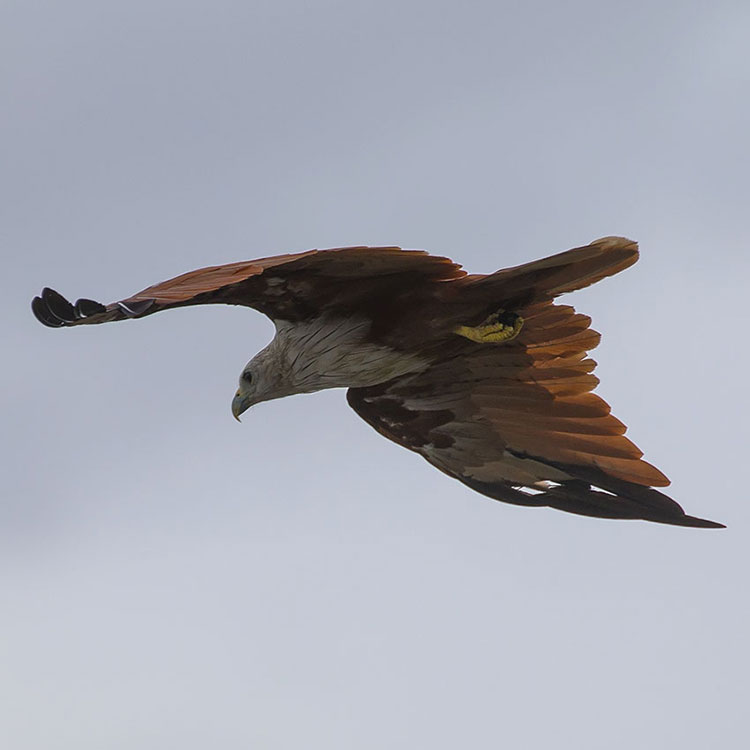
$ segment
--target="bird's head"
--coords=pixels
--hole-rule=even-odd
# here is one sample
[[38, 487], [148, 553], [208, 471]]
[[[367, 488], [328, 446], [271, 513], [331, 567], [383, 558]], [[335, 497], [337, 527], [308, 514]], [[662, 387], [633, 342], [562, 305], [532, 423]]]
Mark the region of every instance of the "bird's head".
[[252, 406], [261, 402], [289, 395], [289, 389], [284, 387], [283, 363], [279, 361], [274, 348], [268, 347], [256, 355], [243, 369], [239, 378], [239, 386], [232, 401], [232, 415], [239, 421], [239, 416]]

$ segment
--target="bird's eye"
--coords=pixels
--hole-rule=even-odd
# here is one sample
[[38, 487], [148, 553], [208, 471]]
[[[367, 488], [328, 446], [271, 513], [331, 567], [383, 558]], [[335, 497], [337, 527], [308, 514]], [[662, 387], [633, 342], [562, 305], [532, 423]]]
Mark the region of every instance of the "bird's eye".
[[249, 371], [243, 371], [243, 372], [241, 377], [243, 381], [249, 384], [252, 383], [253, 377], [251, 372]]

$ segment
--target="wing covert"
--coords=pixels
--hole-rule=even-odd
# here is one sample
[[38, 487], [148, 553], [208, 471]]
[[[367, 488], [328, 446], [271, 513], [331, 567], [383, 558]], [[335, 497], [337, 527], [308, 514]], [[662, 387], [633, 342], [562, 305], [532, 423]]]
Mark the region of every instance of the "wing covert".
[[297, 320], [329, 309], [345, 311], [367, 303], [386, 289], [394, 293], [424, 284], [459, 278], [466, 274], [449, 259], [414, 250], [403, 250], [397, 247], [371, 247], [359, 246], [309, 251], [198, 269], [151, 286], [125, 299], [106, 305], [87, 299], [71, 303], [56, 291], [47, 288], [32, 301], [32, 311], [39, 321], [50, 327], [62, 327], [143, 317], [165, 309], [200, 304], [229, 304], [254, 308], [274, 319]]

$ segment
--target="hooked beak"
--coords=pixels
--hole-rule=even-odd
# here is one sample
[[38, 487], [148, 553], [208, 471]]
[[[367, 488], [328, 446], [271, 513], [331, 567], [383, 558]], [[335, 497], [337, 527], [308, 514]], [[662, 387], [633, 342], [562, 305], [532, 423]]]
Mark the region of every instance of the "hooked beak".
[[238, 390], [233, 398], [231, 407], [234, 418], [238, 421], [240, 421], [239, 416], [247, 410], [251, 405], [250, 399]]

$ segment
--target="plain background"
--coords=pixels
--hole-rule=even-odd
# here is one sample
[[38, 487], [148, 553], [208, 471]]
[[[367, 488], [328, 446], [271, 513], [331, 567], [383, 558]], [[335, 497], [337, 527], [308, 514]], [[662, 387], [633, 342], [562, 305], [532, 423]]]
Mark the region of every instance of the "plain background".
[[[13, 750], [131, 748], [747, 748], [748, 647], [747, 316], [750, 96], [750, 6], [745, 2], [307, 2], [4, 0], [0, 5], [2, 72], [0, 239], [2, 246], [2, 496], [0, 508], [0, 745]], [[606, 334], [596, 356], [603, 394], [651, 461], [673, 478], [672, 493], [691, 513], [728, 523], [721, 532], [592, 519], [503, 505], [477, 495], [380, 437], [348, 410], [341, 390], [256, 406], [238, 426], [228, 410], [242, 365], [271, 338], [272, 325], [259, 314], [236, 308], [195, 308], [107, 327], [52, 331], [33, 321], [28, 301], [45, 285], [107, 302], [194, 267], [316, 247], [392, 243], [451, 256], [476, 273], [513, 265], [612, 233], [640, 240], [643, 258], [633, 269], [570, 298]]]

